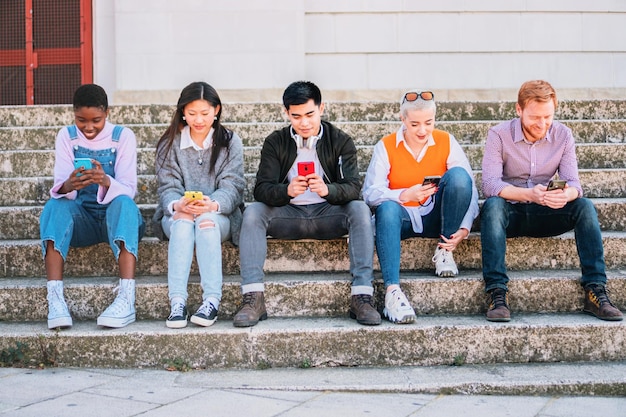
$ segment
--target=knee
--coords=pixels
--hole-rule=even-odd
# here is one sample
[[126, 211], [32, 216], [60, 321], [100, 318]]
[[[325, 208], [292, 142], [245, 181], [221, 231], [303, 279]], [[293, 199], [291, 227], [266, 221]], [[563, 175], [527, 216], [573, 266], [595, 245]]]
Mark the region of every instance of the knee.
[[360, 200], [355, 200], [348, 203], [347, 207], [349, 215], [353, 220], [351, 221], [357, 221], [370, 222], [371, 218], [371, 212], [369, 206]]
[[125, 195], [121, 195], [114, 198], [111, 202], [109, 207], [112, 208], [121, 210], [125, 211], [130, 210], [139, 210], [133, 199]]
[[242, 230], [245, 230], [246, 227], [251, 227], [257, 225], [261, 220], [267, 210], [268, 206], [262, 203], [254, 202], [245, 208], [243, 215], [242, 226]]
[[449, 187], [455, 190], [471, 190], [471, 185], [472, 181], [470, 176], [464, 168], [458, 167], [452, 167], [445, 173], [442, 179], [442, 183], [444, 187]]
[[501, 223], [506, 217], [507, 213], [506, 206], [506, 202], [503, 198], [499, 197], [489, 197], [483, 204], [480, 215], [481, 225], [492, 225], [497, 223]]
[[589, 220], [589, 219], [593, 220], [597, 218], [597, 211], [591, 200], [584, 198], [579, 198], [572, 201], [577, 212], [579, 217], [584, 220]]
[[400, 221], [401, 215], [402, 206], [398, 203], [394, 201], [385, 201], [379, 205], [376, 209], [375, 214], [376, 222], [377, 226], [382, 225], [389, 225]]

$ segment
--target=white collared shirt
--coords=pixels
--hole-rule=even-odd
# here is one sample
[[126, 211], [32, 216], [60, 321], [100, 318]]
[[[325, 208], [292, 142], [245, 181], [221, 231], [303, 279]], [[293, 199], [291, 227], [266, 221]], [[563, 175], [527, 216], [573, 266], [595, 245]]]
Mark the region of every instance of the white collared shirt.
[[[390, 189], [388, 177], [391, 167], [385, 146], [381, 139], [375, 146], [373, 155], [368, 168], [363, 188], [363, 200], [371, 207], [375, 207], [388, 200], [395, 201], [402, 205], [399, 196], [406, 189]], [[462, 149], [452, 134], [449, 134], [450, 140], [450, 152], [446, 162], [447, 170], [458, 165], [466, 170], [472, 180], [472, 200], [460, 226], [470, 231], [474, 220], [478, 214], [478, 193], [475, 185], [473, 173], [470, 163]], [[423, 230], [422, 217], [430, 213], [434, 207], [431, 196], [423, 206], [404, 206], [410, 216], [414, 232], [420, 234]], [[406, 149], [420, 162], [424, 157], [428, 147], [434, 146], [435, 142], [431, 135], [419, 155], [415, 156], [406, 142], [404, 136], [405, 127], [403, 124], [396, 133], [396, 146], [403, 142]]]

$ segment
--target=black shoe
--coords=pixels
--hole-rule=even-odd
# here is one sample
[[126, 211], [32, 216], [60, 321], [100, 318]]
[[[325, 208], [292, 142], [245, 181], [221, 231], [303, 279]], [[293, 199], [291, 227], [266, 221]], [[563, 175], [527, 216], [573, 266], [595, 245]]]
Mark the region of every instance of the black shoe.
[[497, 288], [489, 291], [490, 301], [489, 307], [486, 316], [486, 320], [494, 322], [506, 322], [510, 321], [510, 311], [508, 305], [508, 291], [500, 288]]
[[608, 294], [605, 286], [601, 284], [590, 284], [585, 287], [585, 293], [584, 312], [595, 316], [600, 319], [610, 321], [619, 321], [623, 320], [623, 315], [621, 311], [615, 307], [608, 297]]
[[188, 313], [187, 309], [185, 305], [181, 303], [175, 303], [171, 308], [170, 314], [166, 321], [166, 326], [169, 328], [183, 328], [187, 326]]
[[209, 300], [205, 300], [194, 315], [191, 317], [190, 321], [195, 324], [200, 326], [207, 327], [212, 325], [217, 319], [218, 310]]

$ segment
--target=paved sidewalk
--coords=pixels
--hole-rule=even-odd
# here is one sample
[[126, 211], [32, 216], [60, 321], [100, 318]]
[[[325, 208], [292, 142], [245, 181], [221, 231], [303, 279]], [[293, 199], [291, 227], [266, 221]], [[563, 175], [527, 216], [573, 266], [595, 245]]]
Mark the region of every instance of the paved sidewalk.
[[[623, 387], [626, 383], [625, 363], [595, 364], [500, 365], [448, 367], [342, 368], [243, 370], [196, 370], [188, 372], [171, 372], [163, 370], [54, 368], [41, 370], [0, 368], [0, 416], [185, 416], [226, 416], [230, 417], [299, 416], [331, 417], [360, 416], [521, 416], [570, 417], [600, 415], [604, 417], [625, 416], [626, 399], [623, 395]], [[599, 388], [604, 381], [622, 388], [622, 396], [568, 395], [545, 394], [561, 382], [564, 392], [569, 388], [588, 384], [593, 379]], [[509, 384], [508, 391], [532, 392], [527, 387], [536, 386], [534, 395], [501, 395], [457, 394], [464, 389], [468, 392], [489, 392], [489, 381], [498, 386]], [[456, 395], [441, 395], [447, 388]]]

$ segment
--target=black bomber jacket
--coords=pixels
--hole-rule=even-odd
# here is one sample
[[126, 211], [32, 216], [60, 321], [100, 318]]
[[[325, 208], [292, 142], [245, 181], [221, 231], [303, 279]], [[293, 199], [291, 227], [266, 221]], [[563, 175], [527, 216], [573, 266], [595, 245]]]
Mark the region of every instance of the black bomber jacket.
[[[357, 160], [356, 148], [351, 137], [330, 123], [323, 121], [323, 135], [317, 142], [316, 148], [317, 154], [324, 172], [324, 180], [328, 187], [329, 193], [325, 198], [329, 204], [340, 205], [359, 199], [361, 186]], [[265, 140], [262, 148], [260, 164], [256, 177], [254, 196], [256, 200], [271, 206], [282, 206], [290, 203], [291, 198], [287, 192], [289, 182], [287, 176], [297, 156], [297, 146], [290, 133], [290, 127], [288, 126], [270, 134]]]

